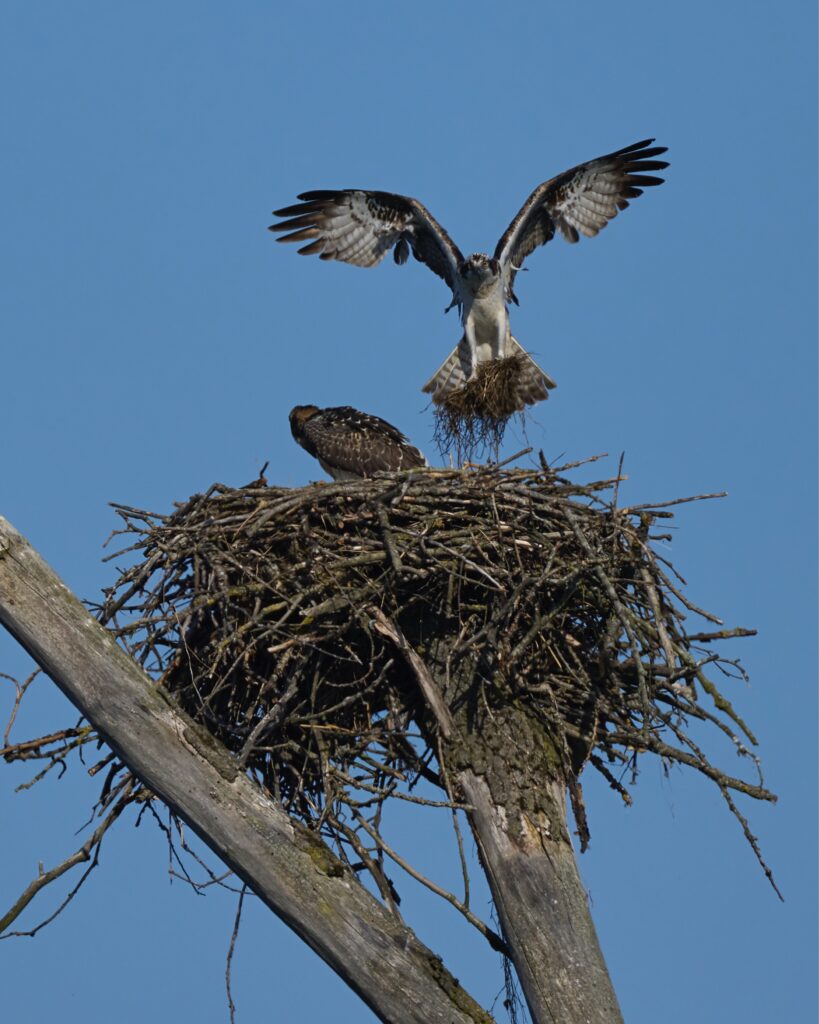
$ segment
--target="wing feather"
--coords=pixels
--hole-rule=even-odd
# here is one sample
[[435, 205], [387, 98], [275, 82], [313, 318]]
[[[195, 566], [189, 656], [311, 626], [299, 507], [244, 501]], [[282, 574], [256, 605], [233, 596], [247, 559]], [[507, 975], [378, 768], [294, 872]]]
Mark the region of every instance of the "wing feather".
[[509, 299], [516, 301], [513, 290], [515, 276], [527, 256], [536, 248], [549, 242], [557, 230], [569, 242], [577, 242], [580, 236], [594, 237], [645, 188], [662, 184], [664, 179], [644, 172], [661, 170], [669, 166], [667, 161], [654, 159], [667, 151], [667, 147], [652, 147], [653, 139], [647, 139], [577, 166], [539, 185], [530, 195], [497, 244], [494, 255], [500, 261]]
[[274, 215], [284, 219], [269, 228], [275, 232], [286, 232], [278, 242], [309, 242], [298, 251], [302, 255], [317, 254], [324, 260], [337, 260], [364, 267], [376, 266], [392, 248], [396, 262], [405, 263], [410, 248], [415, 258], [426, 265], [447, 283], [455, 295], [458, 267], [464, 258], [447, 233], [420, 202], [412, 198], [385, 192], [348, 189], [336, 191], [322, 190], [301, 193], [301, 202], [275, 211]]

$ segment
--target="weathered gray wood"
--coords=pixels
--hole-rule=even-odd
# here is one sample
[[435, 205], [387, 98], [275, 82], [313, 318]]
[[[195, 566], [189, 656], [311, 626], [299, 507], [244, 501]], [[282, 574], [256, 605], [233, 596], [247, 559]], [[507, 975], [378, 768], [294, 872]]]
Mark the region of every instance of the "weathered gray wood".
[[[442, 751], [457, 789], [470, 808], [467, 813], [502, 927], [534, 1024], [622, 1024], [622, 1017], [597, 937], [576, 863], [567, 824], [562, 762], [545, 730], [512, 701], [491, 709], [473, 679], [473, 667], [466, 658], [454, 672], [448, 660], [449, 646], [443, 640], [428, 649], [427, 663], [420, 667], [408, 659], [424, 691], [438, 691], [438, 698], [429, 704], [441, 736]], [[401, 635], [395, 640], [402, 652], [407, 642]], [[447, 712], [441, 719], [437, 710], [442, 701]]]
[[448, 662], [449, 646], [443, 641], [432, 645], [427, 655], [437, 674], [437, 680], [398, 627], [381, 613], [374, 610], [376, 627], [396, 644], [416, 676], [440, 738], [442, 751], [461, 795], [470, 808], [467, 813], [509, 950], [522, 986], [534, 1024], [622, 1024], [622, 1017], [600, 948], [577, 868], [567, 825], [564, 781], [549, 737], [513, 704], [492, 713], [475, 690], [468, 660], [453, 673]]
[[385, 910], [315, 835], [291, 822], [242, 774], [225, 750], [169, 701], [93, 618], [11, 524], [0, 518], [0, 620], [100, 733], [113, 750], [148, 787], [167, 803], [254, 892], [340, 975], [383, 1021], [393, 1024], [491, 1024], [492, 1018], [466, 993], [431, 951], [421, 944], [412, 931]]
[[470, 820], [506, 939], [535, 1024], [622, 1024], [622, 1017], [598, 942], [569, 838], [565, 808], [565, 785], [558, 781], [546, 783], [550, 812], [520, 812], [517, 823], [509, 820], [507, 808], [496, 804], [486, 780], [468, 769], [458, 774], [458, 783], [471, 808]]

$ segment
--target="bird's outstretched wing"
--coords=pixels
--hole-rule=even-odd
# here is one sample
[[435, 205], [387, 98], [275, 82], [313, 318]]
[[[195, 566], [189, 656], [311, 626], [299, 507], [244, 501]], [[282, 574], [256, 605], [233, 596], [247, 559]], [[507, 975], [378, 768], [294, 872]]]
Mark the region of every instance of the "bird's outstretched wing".
[[289, 232], [277, 240], [281, 242], [308, 242], [298, 250], [300, 254], [317, 254], [323, 260], [338, 260], [364, 267], [376, 266], [388, 251], [394, 248], [394, 259], [397, 264], [405, 263], [411, 250], [416, 259], [425, 264], [448, 284], [455, 295], [458, 267], [464, 258], [447, 233], [420, 202], [412, 198], [385, 192], [347, 189], [336, 191], [312, 191], [299, 194], [300, 203], [275, 211], [273, 215], [287, 219], [269, 227], [272, 232]]
[[661, 184], [665, 179], [646, 173], [667, 168], [668, 161], [654, 159], [667, 151], [667, 147], [652, 147], [653, 139], [647, 139], [612, 153], [581, 164], [539, 185], [530, 195], [498, 243], [494, 254], [501, 264], [508, 299], [518, 303], [513, 291], [515, 276], [527, 256], [536, 248], [550, 241], [557, 229], [568, 242], [578, 242], [580, 235], [593, 238], [619, 211], [628, 207], [630, 200], [642, 194], [643, 188]]

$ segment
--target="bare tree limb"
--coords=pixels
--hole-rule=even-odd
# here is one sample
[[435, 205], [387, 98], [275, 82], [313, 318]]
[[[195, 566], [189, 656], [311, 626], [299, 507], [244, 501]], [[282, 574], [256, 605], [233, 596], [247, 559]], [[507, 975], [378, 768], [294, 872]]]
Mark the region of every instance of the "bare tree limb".
[[381, 1020], [395, 1024], [491, 1024], [492, 1018], [460, 986], [430, 950], [421, 944], [410, 929], [390, 914], [311, 831], [292, 821], [254, 786], [220, 744], [179, 710], [112, 639], [10, 523], [0, 517], [0, 620], [81, 712], [131, 771], [178, 814], [253, 891], [353, 988]]

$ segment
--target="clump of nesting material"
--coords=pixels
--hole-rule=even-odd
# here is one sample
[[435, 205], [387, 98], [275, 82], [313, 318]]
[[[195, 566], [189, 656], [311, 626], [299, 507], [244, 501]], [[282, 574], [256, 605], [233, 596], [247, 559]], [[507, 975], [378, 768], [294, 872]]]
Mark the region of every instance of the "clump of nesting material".
[[461, 387], [452, 389], [434, 399], [435, 421], [435, 442], [442, 453], [453, 452], [459, 464], [487, 451], [496, 457], [510, 418], [517, 413], [522, 418], [525, 407], [543, 396], [532, 397], [527, 392], [526, 382], [529, 378], [531, 361], [525, 353], [520, 352], [509, 357], [484, 362], [479, 365], [474, 377]]

